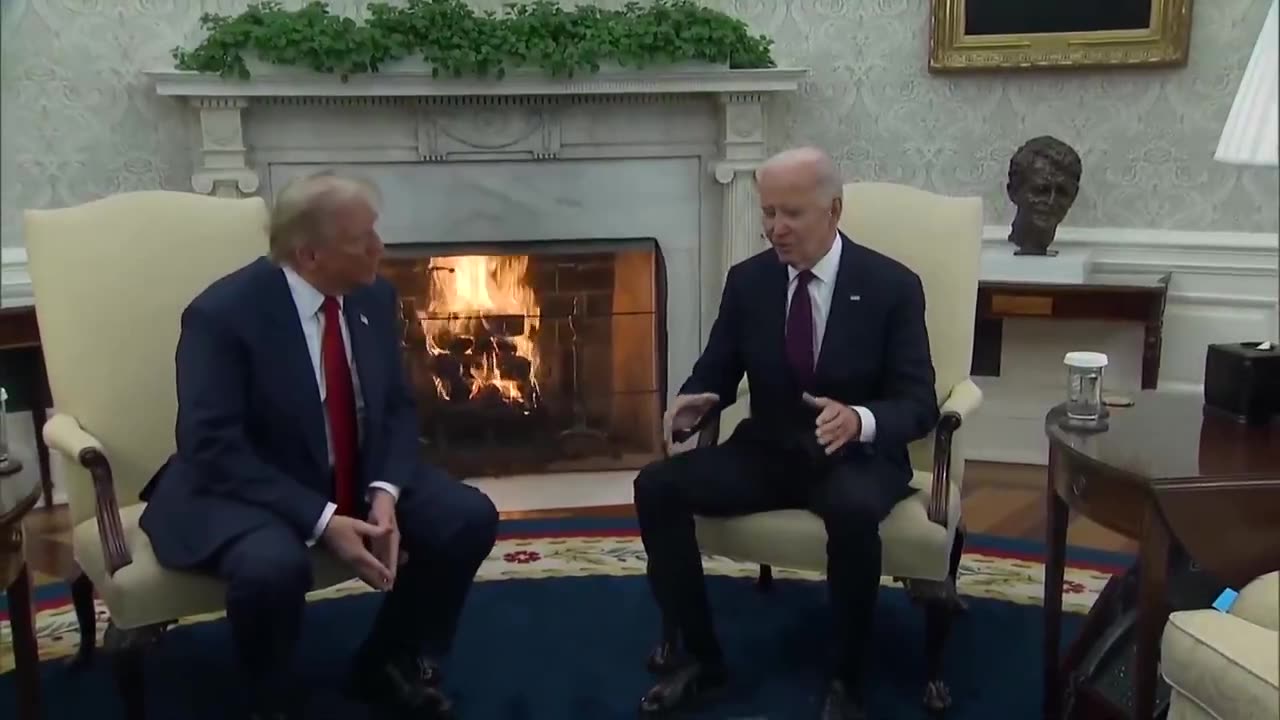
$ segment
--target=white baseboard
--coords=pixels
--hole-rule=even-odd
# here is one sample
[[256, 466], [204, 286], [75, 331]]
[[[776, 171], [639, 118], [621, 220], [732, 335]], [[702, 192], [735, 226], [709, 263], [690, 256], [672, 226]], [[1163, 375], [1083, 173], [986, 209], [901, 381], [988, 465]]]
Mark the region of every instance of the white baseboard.
[[27, 254], [25, 248], [19, 247], [0, 247], [0, 307], [10, 307], [28, 305], [32, 303], [33, 299], [30, 279], [27, 269]]

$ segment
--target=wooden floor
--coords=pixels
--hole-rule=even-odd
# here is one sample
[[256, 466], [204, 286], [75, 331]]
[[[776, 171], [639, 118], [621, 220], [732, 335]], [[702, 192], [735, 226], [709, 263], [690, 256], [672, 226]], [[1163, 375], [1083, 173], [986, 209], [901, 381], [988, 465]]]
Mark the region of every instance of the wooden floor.
[[[970, 532], [1003, 537], [1043, 541], [1045, 508], [1045, 471], [1044, 467], [975, 462], [966, 465], [966, 480], [963, 495], [966, 526]], [[70, 518], [64, 505], [48, 509], [37, 509], [29, 515], [26, 523], [27, 557], [37, 585], [72, 577], [76, 570], [70, 544]], [[1118, 552], [1134, 552], [1134, 543], [1083, 518], [1073, 517], [1068, 536], [1068, 543], [1076, 546]], [[623, 517], [633, 515], [631, 506], [609, 506], [503, 514], [506, 517], [561, 517], [585, 515]]]

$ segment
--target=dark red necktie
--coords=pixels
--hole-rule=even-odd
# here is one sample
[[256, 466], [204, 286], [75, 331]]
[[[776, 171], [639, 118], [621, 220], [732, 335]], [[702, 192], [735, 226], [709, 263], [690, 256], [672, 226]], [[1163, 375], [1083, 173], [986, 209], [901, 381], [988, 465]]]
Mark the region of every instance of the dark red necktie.
[[804, 270], [797, 275], [795, 289], [792, 294], [789, 311], [787, 316], [785, 345], [787, 358], [797, 381], [802, 389], [809, 389], [814, 369], [814, 323], [811, 298], [807, 290], [807, 286], [814, 276], [810, 270]]
[[333, 457], [334, 499], [338, 514], [350, 516], [355, 512], [356, 503], [358, 427], [353, 382], [341, 329], [341, 309], [337, 298], [326, 296], [321, 308], [324, 314], [324, 324], [321, 347], [321, 359], [326, 390], [325, 408], [329, 426]]

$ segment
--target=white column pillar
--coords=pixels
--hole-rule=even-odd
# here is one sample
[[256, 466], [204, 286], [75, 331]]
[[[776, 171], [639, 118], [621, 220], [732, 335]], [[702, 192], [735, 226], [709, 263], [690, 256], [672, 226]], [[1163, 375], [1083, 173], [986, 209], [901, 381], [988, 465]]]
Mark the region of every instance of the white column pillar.
[[242, 120], [242, 110], [249, 105], [247, 98], [227, 97], [193, 97], [190, 102], [199, 112], [201, 135], [201, 145], [197, 168], [192, 177], [192, 187], [196, 192], [221, 197], [236, 198], [255, 194], [259, 187], [260, 179], [256, 171], [247, 163], [247, 150], [244, 144]]
[[[721, 140], [721, 159], [714, 167], [715, 178], [723, 186], [721, 267], [718, 282], [722, 285], [725, 274], [731, 266], [765, 249], [762, 231], [760, 210], [754, 172], [766, 158], [764, 100], [764, 93], [723, 93], [719, 98], [722, 109]], [[746, 415], [745, 403], [737, 403], [722, 416], [722, 438]], [[745, 377], [737, 392], [740, 398], [746, 391]], [[709, 311], [714, 318], [716, 309], [713, 305]], [[709, 332], [709, 321], [703, 330]]]
[[764, 249], [754, 171], [766, 157], [764, 114], [764, 95], [760, 93], [724, 93], [719, 98], [722, 110], [721, 139], [721, 159], [714, 168], [716, 180], [724, 186], [722, 229], [723, 234], [721, 255], [722, 275], [734, 264]]

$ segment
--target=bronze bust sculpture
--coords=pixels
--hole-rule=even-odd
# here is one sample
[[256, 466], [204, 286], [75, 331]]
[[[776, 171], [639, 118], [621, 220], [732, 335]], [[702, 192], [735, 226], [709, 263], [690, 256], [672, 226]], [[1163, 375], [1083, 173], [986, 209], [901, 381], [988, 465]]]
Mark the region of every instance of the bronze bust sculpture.
[[1039, 136], [1024, 143], [1013, 155], [1010, 162], [1007, 187], [1007, 194], [1017, 209], [1007, 241], [1018, 245], [1014, 255], [1054, 256], [1058, 252], [1047, 249], [1054, 239], [1057, 227], [1061, 223], [1077, 196], [1082, 172], [1081, 158], [1074, 149], [1062, 141], [1050, 136]]

